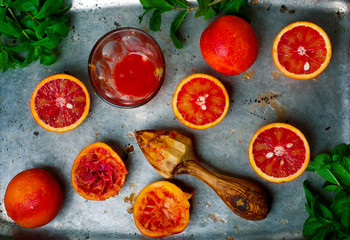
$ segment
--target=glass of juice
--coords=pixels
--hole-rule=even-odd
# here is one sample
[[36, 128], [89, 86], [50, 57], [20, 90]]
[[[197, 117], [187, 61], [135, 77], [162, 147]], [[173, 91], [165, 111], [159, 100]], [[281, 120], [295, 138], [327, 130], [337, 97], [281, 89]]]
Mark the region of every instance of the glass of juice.
[[96, 92], [104, 101], [114, 106], [124, 108], [130, 108], [139, 106], [144, 104], [153, 98], [159, 90], [164, 79], [165, 67], [164, 56], [157, 42], [148, 34], [136, 28], [120, 28], [107, 33], [97, 41], [90, 54], [88, 64], [88, 70], [90, 81]]

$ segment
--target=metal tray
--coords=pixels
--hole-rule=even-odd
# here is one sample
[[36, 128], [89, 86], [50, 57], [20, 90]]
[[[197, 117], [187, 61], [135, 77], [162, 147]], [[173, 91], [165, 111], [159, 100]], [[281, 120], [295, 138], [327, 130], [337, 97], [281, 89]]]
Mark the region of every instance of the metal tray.
[[[299, 1], [263, 0], [248, 0], [252, 19], [251, 23], [257, 35], [259, 44], [259, 56], [249, 71], [251, 78], [244, 74], [230, 77], [217, 73], [206, 64], [201, 55], [199, 47], [200, 34], [212, 20], [194, 19], [193, 13], [188, 16], [181, 30], [185, 42], [184, 49], [176, 50], [169, 37], [169, 27], [174, 15], [171, 13], [163, 17], [162, 31], [156, 33], [148, 31], [147, 22], [150, 16], [139, 26], [139, 17], [144, 11], [137, 0], [125, 1], [90, 1], [78, 0], [72, 2], [70, 34], [61, 45], [58, 62], [47, 68], [36, 63], [25, 69], [10, 70], [0, 75], [0, 239], [144, 239], [135, 226], [132, 215], [128, 211], [132, 205], [126, 199], [133, 193], [137, 194], [146, 185], [162, 178], [149, 164], [138, 147], [132, 134], [133, 130], [150, 129], [175, 129], [193, 138], [198, 156], [203, 164], [220, 173], [248, 178], [264, 185], [273, 197], [272, 209], [267, 218], [261, 221], [246, 221], [232, 213], [208, 186], [191, 176], [178, 176], [175, 181], [194, 193], [191, 203], [191, 222], [184, 232], [168, 239], [302, 239], [302, 225], [307, 216], [304, 206], [305, 200], [302, 182], [307, 179], [316, 184], [322, 184], [316, 174], [307, 172], [292, 182], [280, 184], [270, 183], [260, 178], [249, 165], [247, 153], [248, 144], [255, 131], [268, 123], [278, 121], [287, 122], [299, 128], [306, 136], [311, 146], [312, 156], [330, 149], [337, 144], [350, 141], [349, 121], [350, 45], [350, 4], [348, 0]], [[116, 27], [138, 27], [149, 33], [158, 41], [164, 52], [167, 67], [165, 81], [156, 97], [145, 105], [134, 109], [117, 109], [103, 102], [93, 91], [88, 79], [87, 70], [88, 56], [95, 42], [105, 33]], [[91, 110], [86, 120], [75, 130], [62, 134], [49, 132], [39, 127], [31, 115], [29, 103], [32, 92], [40, 80], [55, 73], [69, 73], [82, 80], [87, 86], [92, 98]], [[280, 75], [272, 60], [271, 51], [273, 41], [278, 32], [287, 24], [300, 20], [312, 21], [322, 27], [329, 35], [333, 48], [333, 55], [329, 66], [317, 79], [305, 81], [294, 80]], [[7, 217], [3, 202], [4, 194], [8, 183], [20, 171], [37, 166], [47, 170], [57, 178], [64, 192], [64, 204], [58, 216], [50, 223], [38, 229], [25, 229], [16, 225]], [[194, 72], [209, 73], [221, 80], [228, 90], [231, 102], [229, 113], [219, 125], [206, 130], [198, 131], [187, 128], [175, 118], [170, 103], [172, 94], [180, 80]], [[129, 173], [125, 184], [119, 195], [102, 202], [86, 201], [75, 192], [70, 181], [70, 170], [77, 155], [85, 146], [100, 140], [111, 145], [125, 160]], [[136, 150], [127, 153], [130, 144]]]

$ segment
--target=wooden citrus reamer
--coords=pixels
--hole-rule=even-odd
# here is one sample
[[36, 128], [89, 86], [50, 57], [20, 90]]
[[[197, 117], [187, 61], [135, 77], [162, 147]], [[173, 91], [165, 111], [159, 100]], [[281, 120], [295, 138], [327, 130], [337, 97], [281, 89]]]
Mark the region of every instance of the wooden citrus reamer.
[[199, 163], [194, 154], [193, 147], [191, 139], [175, 131], [155, 130], [142, 130], [140, 131], [135, 131], [135, 136], [140, 147], [145, 156], [150, 163], [163, 177], [168, 178], [181, 174], [189, 174], [196, 177], [209, 185], [220, 197], [232, 211], [241, 217], [250, 220], [261, 220], [267, 217], [270, 210], [270, 205], [267, 193], [259, 186], [251, 182], [242, 179], [234, 178], [222, 175], [209, 170]]

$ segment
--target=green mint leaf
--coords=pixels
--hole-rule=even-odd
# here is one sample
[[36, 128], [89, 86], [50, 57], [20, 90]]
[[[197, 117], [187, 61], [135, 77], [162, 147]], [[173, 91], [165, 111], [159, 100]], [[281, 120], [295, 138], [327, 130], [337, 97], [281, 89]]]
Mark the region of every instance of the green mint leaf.
[[183, 44], [178, 37], [178, 32], [179, 28], [187, 14], [191, 11], [187, 10], [185, 11], [181, 11], [175, 18], [171, 24], [170, 30], [171, 36], [171, 38], [176, 48], [180, 49], [183, 48]]
[[348, 196], [345, 194], [341, 194], [335, 198], [332, 203], [330, 208], [334, 215], [336, 219], [340, 219], [343, 212], [345, 208], [349, 207], [350, 201], [350, 196]]
[[5, 50], [2, 50], [0, 53], [0, 70], [4, 69], [7, 66], [8, 62], [9, 59], [8, 54]]
[[310, 239], [313, 240], [328, 240], [328, 238], [327, 234], [333, 231], [334, 229], [332, 225], [326, 225], [325, 227], [319, 228], [315, 235], [314, 234], [312, 238]]
[[350, 149], [349, 145], [343, 144], [341, 144], [337, 146], [332, 150], [331, 155], [348, 156], [350, 153]]
[[56, 56], [56, 55], [47, 49], [43, 48], [40, 48], [39, 53], [40, 51], [39, 61], [40, 59], [40, 64], [46, 65], [50, 65], [56, 62], [57, 57]]
[[5, 48], [11, 51], [16, 52], [27, 52], [29, 50], [30, 40], [26, 40], [28, 41], [23, 42], [17, 46], [3, 46], [3, 48]]
[[6, 22], [0, 22], [0, 33], [5, 35], [9, 37], [20, 38], [22, 37], [22, 34], [21, 30], [10, 18], [6, 17], [5, 16]]
[[[22, 68], [27, 66], [40, 58], [40, 63], [47, 65], [54, 63], [57, 57], [49, 50], [56, 47], [62, 39], [68, 35], [69, 29], [66, 23], [69, 21], [69, 16], [60, 16], [71, 8], [67, 7], [61, 8], [64, 0], [48, 0], [44, 1], [36, 0], [1, 0], [0, 13], [0, 35], [6, 39], [12, 40], [20, 45], [14, 45], [8, 41], [0, 41], [1, 68], [4, 72], [9, 69], [18, 67]], [[44, 24], [39, 24], [40, 21]], [[7, 63], [5, 63], [7, 58]]]
[[139, 21], [139, 25], [143, 20], [144, 16], [149, 12], [153, 10], [155, 10], [155, 8], [150, 8], [146, 10], [145, 10], [143, 14], [140, 16]]
[[13, 2], [8, 6], [16, 10], [23, 11], [31, 11], [37, 9], [39, 6], [39, 0], [17, 0]]
[[29, 65], [30, 64], [34, 61], [35, 61], [35, 47], [31, 45], [30, 44], [28, 51], [28, 53], [24, 61], [20, 67], [23, 68]]
[[156, 9], [153, 13], [151, 18], [150, 19], [149, 26], [152, 31], [158, 31], [160, 30], [161, 22], [161, 15], [163, 12], [164, 11], [157, 10]]
[[333, 162], [330, 166], [331, 171], [336, 178], [342, 183], [342, 185], [350, 186], [350, 172], [349, 172], [343, 167], [339, 161], [335, 162]]
[[28, 15], [25, 16], [20, 20], [22, 25], [27, 28], [33, 29], [38, 26], [38, 23], [32, 19], [33, 18]]
[[320, 176], [324, 178], [328, 181], [334, 184], [339, 185], [340, 185], [339, 181], [336, 178], [332, 173], [329, 168], [331, 167], [328, 165], [326, 165], [322, 167], [317, 169], [316, 171]]
[[36, 36], [33, 30], [29, 29], [24, 29], [26, 30], [22, 30], [27, 34], [25, 35], [29, 36], [30, 39], [36, 39]]
[[341, 155], [336, 154], [332, 155], [332, 161], [340, 161], [342, 157], [342, 155]]
[[10, 67], [10, 62], [9, 64], [5, 66], [2, 70], [4, 72], [6, 72]]
[[238, 16], [244, 19], [249, 22], [250, 22], [250, 17], [249, 13], [247, 9], [246, 0], [235, 0], [227, 3], [225, 7], [224, 12], [227, 15], [233, 15]]
[[315, 171], [323, 166], [327, 163], [333, 162], [332, 161], [331, 157], [327, 154], [319, 154], [311, 161], [310, 161], [308, 166], [306, 170], [309, 171]]
[[59, 35], [52, 33], [53, 34], [48, 34], [48, 36], [38, 41], [33, 43], [33, 46], [38, 46], [46, 48], [51, 50], [52, 49], [53, 49], [60, 43], [61, 39]]
[[350, 158], [344, 156], [341, 161], [340, 161], [342, 165], [346, 170], [346, 171], [350, 172]]
[[142, 8], [152, 8], [151, 1], [149, 0], [140, 0], [140, 4], [144, 7]]
[[7, 9], [4, 7], [0, 7], [0, 21], [3, 21], [6, 15]]
[[[29, 11], [27, 12], [33, 16], [35, 16], [38, 12], [40, 10], [40, 6], [39, 8], [31, 11]], [[38, 11], [38, 9], [39, 9], [39, 10]]]
[[334, 184], [327, 181], [323, 184], [322, 188], [323, 190], [331, 192], [336, 192], [342, 189], [337, 185], [334, 185]]
[[316, 209], [317, 207], [318, 212], [320, 215], [321, 216], [326, 219], [330, 220], [334, 219], [333, 218], [332, 212], [329, 209], [329, 208], [325, 206], [325, 205], [318, 201], [317, 201], [315, 205]]
[[38, 19], [42, 19], [51, 15], [57, 11], [63, 4], [63, 0], [46, 0], [40, 10], [37, 14], [35, 14], [34, 18]]
[[46, 34], [46, 30], [50, 25], [50, 20], [46, 20], [42, 22], [39, 25], [34, 28], [35, 33], [38, 39], [42, 39]]
[[226, 0], [221, 2], [219, 3], [221, 4], [216, 4], [212, 6], [215, 10], [217, 13], [217, 14], [222, 12], [222, 10], [223, 12], [226, 6], [229, 1], [230, 0]]
[[69, 28], [68, 25], [62, 22], [59, 22], [47, 28], [50, 30], [55, 33], [59, 35], [62, 39], [67, 36], [69, 32]]
[[12, 0], [2, 0], [2, 5], [5, 6], [9, 6], [11, 4]]
[[217, 15], [216, 11], [211, 7], [210, 6], [204, 15], [204, 20], [207, 20]]
[[148, 9], [151, 8], [155, 8], [159, 10], [168, 11], [172, 10], [174, 7], [165, 0], [140, 0], [140, 2], [144, 8]]
[[334, 226], [334, 231], [338, 232], [337, 233], [338, 238], [339, 237], [338, 239], [344, 239], [349, 237], [350, 235], [350, 229], [344, 227], [344, 225], [339, 221], [334, 220], [330, 223], [332, 223], [332, 226]]
[[318, 220], [314, 217], [308, 217], [303, 226], [303, 235], [307, 236], [311, 236], [315, 235], [319, 228], [323, 226], [323, 224], [317, 221]]
[[306, 199], [308, 202], [313, 201], [314, 198], [315, 200], [315, 197], [311, 192], [308, 187], [308, 184], [305, 180], [303, 183], [303, 186], [305, 194]]
[[24, 58], [20, 56], [17, 55], [17, 54], [10, 52], [9, 53], [9, 63], [12, 69], [13, 68], [20, 67], [23, 62], [24, 62]]
[[306, 204], [307, 208], [306, 208], [309, 215], [311, 216], [315, 216], [315, 203], [318, 196], [312, 194], [308, 187], [308, 183], [305, 181], [303, 182], [303, 186], [305, 194], [305, 195], [307, 202]]
[[59, 17], [53, 16], [51, 16], [50, 19], [51, 19], [50, 21], [50, 25], [52, 25], [58, 22], [67, 23], [69, 22], [69, 17], [65, 15]]
[[189, 8], [188, 2], [185, 0], [169, 0], [170, 3], [174, 6], [178, 6], [186, 9]]
[[310, 209], [312, 208], [308, 205], [310, 204], [305, 203], [305, 205], [304, 205], [307, 212], [309, 216], [314, 216], [313, 209]]
[[69, 6], [71, 5], [67, 6], [61, 9], [59, 9], [53, 14], [56, 15], [62, 15], [66, 13], [70, 10], [71, 6]]
[[198, 4], [198, 9], [195, 14], [195, 18], [197, 18], [201, 16], [204, 16], [208, 10], [208, 5], [210, 4], [211, 0], [197, 0]]
[[344, 211], [341, 216], [341, 223], [345, 228], [349, 229], [350, 225], [350, 208], [348, 208], [347, 211]]

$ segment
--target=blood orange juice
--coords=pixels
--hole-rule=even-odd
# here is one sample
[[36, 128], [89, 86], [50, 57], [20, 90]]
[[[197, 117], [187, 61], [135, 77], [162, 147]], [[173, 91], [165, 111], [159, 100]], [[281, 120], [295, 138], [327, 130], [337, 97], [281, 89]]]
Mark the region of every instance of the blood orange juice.
[[127, 96], [132, 100], [142, 99], [142, 98], [146, 97], [156, 90], [159, 84], [158, 77], [161, 72], [160, 68], [156, 68], [155, 64], [145, 55], [141, 53], [129, 53], [124, 55], [119, 62], [117, 62], [114, 68], [113, 75], [116, 88], [122, 95]]
[[147, 102], [155, 96], [159, 89], [164, 78], [164, 58], [159, 46], [152, 37], [140, 30], [133, 28], [121, 28], [108, 33], [98, 40], [90, 54], [89, 61], [89, 74], [90, 80], [97, 93], [102, 99], [111, 104], [118, 107], [137, 107]]

